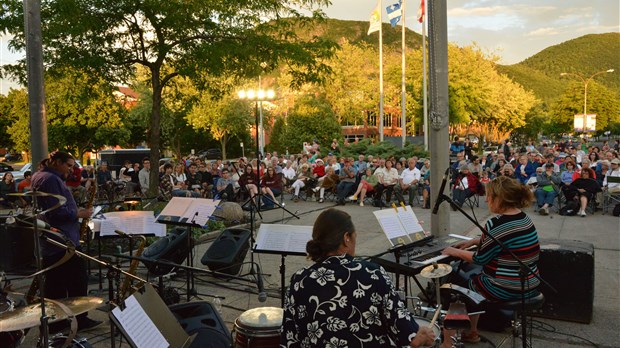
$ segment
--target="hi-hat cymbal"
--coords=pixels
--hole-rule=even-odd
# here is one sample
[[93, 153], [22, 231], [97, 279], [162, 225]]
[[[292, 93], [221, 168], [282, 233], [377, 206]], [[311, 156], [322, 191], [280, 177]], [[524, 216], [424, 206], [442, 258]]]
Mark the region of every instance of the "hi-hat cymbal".
[[67, 202], [65, 197], [61, 195], [53, 194], [37, 191], [28, 191], [30, 192], [10, 193], [7, 195], [14, 196], [18, 196], [39, 197], [51, 197], [56, 198], [59, 202], [60, 206]]
[[[40, 325], [41, 309], [41, 304], [37, 303], [29, 306], [19, 308], [10, 312], [5, 312], [0, 314], [0, 332], [20, 330], [35, 327]], [[76, 315], [81, 314], [96, 308], [101, 305], [104, 301], [103, 299], [94, 297], [76, 297], [57, 301], [65, 305]], [[52, 302], [46, 302], [46, 314], [49, 318], [49, 323], [57, 322], [63, 320], [68, 319], [68, 314], [64, 312], [58, 305]]]
[[449, 265], [445, 264], [433, 264], [424, 268], [420, 273], [422, 277], [431, 279], [438, 278], [442, 277], [451, 273], [452, 269], [453, 268]]

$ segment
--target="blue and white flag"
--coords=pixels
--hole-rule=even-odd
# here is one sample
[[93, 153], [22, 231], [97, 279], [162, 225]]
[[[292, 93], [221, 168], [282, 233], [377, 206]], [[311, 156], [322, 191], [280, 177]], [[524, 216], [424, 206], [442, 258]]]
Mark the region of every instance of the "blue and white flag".
[[402, 15], [401, 5], [403, 0], [399, 0], [398, 2], [386, 7], [387, 14], [391, 24], [393, 28], [394, 27], [398, 24], [401, 19]]

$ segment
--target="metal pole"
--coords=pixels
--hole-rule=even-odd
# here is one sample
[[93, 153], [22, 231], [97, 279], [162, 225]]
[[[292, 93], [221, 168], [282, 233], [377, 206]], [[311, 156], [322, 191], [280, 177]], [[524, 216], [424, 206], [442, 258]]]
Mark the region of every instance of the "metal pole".
[[429, 149], [429, 139], [428, 116], [428, 106], [427, 102], [428, 98], [427, 94], [428, 90], [427, 85], [427, 64], [426, 41], [426, 15], [423, 16], [422, 31], [422, 41], [423, 69], [423, 111], [424, 133], [424, 142], [425, 150], [428, 151]]
[[[430, 145], [432, 169], [431, 174], [431, 196], [433, 200], [437, 199], [441, 193], [439, 189], [443, 174], [449, 165], [449, 141], [448, 126], [449, 122], [448, 105], [448, 50], [447, 27], [447, 0], [433, 0], [428, 3], [429, 17], [429, 48], [430, 78], [430, 123], [432, 133]], [[444, 236], [449, 233], [450, 221], [449, 211], [446, 204], [442, 204], [437, 214], [431, 214], [431, 233], [436, 236]]]
[[[258, 134], [258, 139], [260, 150], [260, 151], [264, 156], [264, 145], [265, 147], [264, 139], [264, 135], [263, 116], [263, 112], [262, 101], [263, 100], [259, 101], [259, 128], [260, 130]], [[258, 91], [262, 90], [262, 82], [260, 74], [259, 77], [259, 87], [257, 91], [258, 94]]]
[[40, 161], [48, 156], [48, 137], [46, 123], [43, 58], [42, 45], [41, 14], [41, 0], [25, 0], [23, 2], [26, 45], [27, 79], [30, 122], [31, 160], [34, 169]]
[[406, 85], [405, 81], [406, 71], [406, 59], [405, 55], [406, 51], [405, 34], [405, 28], [406, 30], [405, 21], [405, 6], [406, 0], [401, 3], [402, 36], [402, 63], [401, 74], [402, 72], [401, 81], [402, 88], [401, 107], [401, 118], [402, 140], [402, 147], [405, 148], [406, 139], [406, 135], [407, 131], [406, 124], [407, 117], [406, 116]]
[[584, 103], [583, 122], [583, 130], [584, 134], [586, 133], [586, 129], [587, 107], [587, 91], [589, 80], [587, 80], [585, 81], [584, 90]]
[[379, 117], [379, 123], [378, 127], [379, 135], [379, 140], [381, 143], [384, 139], [383, 129], [384, 111], [384, 96], [383, 73], [383, 50], [382, 27], [383, 26], [382, 19], [382, 15], [383, 9], [382, 0], [379, 0], [379, 21], [380, 25], [379, 30], [379, 55], [380, 77], [380, 94]]

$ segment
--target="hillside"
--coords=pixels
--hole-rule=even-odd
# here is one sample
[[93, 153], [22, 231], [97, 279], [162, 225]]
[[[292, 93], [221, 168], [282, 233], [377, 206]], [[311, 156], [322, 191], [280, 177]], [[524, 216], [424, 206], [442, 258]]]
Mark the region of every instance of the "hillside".
[[504, 66], [498, 65], [498, 70], [532, 91], [542, 99], [548, 99], [560, 94], [569, 79], [577, 79], [574, 77], [559, 77], [562, 72], [576, 73], [588, 77], [597, 72], [609, 69], [614, 69], [615, 73], [605, 74], [596, 77], [596, 82], [601, 84], [620, 95], [620, 33], [608, 33], [604, 34], [590, 34], [549, 47], [517, 64]]
[[[313, 36], [318, 36], [340, 43], [344, 38], [352, 43], [365, 43], [374, 46], [378, 46], [378, 32], [367, 35], [369, 25], [368, 21], [358, 21], [331, 19], [327, 19], [313, 26], [312, 31], [300, 30], [297, 34], [303, 38], [309, 38]], [[383, 38], [384, 46], [388, 46], [395, 49], [400, 49], [401, 45], [401, 26], [397, 26], [393, 28], [387, 23], [383, 23]], [[421, 47], [421, 36], [413, 31], [406, 29], [406, 45], [408, 49], [414, 48], [416, 49]]]

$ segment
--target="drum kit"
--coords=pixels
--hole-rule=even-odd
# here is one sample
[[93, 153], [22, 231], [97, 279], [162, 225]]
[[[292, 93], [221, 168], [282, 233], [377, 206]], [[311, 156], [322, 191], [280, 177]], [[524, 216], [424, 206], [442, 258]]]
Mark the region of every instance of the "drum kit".
[[[59, 300], [53, 300], [42, 297], [39, 302], [19, 307], [14, 300], [9, 296], [10, 290], [8, 279], [0, 295], [0, 347], [7, 348], [17, 347], [22, 344], [29, 329], [39, 326], [43, 328], [38, 347], [64, 347], [70, 345], [74, 347], [91, 347], [83, 338], [68, 337], [61, 334], [50, 337], [47, 328], [47, 324], [72, 319], [77, 315], [87, 312], [98, 307], [104, 303], [103, 299], [92, 297], [77, 297]], [[21, 224], [28, 226], [34, 231], [33, 236], [40, 236], [38, 231], [58, 234], [44, 223], [34, 217], [58, 208], [66, 203], [66, 198], [60, 195], [32, 191], [30, 192], [9, 194], [15, 196], [22, 196], [31, 198], [33, 206], [33, 217], [24, 218], [10, 214], [4, 223], [11, 224], [17, 221]], [[39, 211], [37, 202], [38, 198], [54, 198], [56, 203], [44, 211]], [[38, 237], [35, 239], [35, 254], [37, 262], [37, 269], [41, 271], [41, 249]], [[40, 282], [41, 272], [37, 272], [34, 276]], [[4, 281], [1, 274], [0, 282]]]

